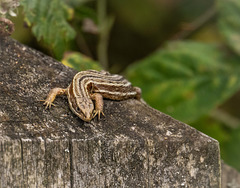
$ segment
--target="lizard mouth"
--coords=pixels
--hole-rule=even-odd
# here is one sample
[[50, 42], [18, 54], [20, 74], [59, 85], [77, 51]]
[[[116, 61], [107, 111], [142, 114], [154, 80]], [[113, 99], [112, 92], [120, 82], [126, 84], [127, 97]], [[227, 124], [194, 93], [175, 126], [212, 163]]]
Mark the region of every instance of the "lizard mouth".
[[87, 116], [83, 113], [79, 114], [77, 114], [81, 119], [87, 122], [90, 122], [93, 118], [93, 116], [92, 115], [88, 116], [90, 115]]
[[81, 111], [75, 111], [75, 113], [78, 117], [87, 122], [90, 122], [92, 120], [93, 116], [89, 113], [85, 113]]
[[91, 120], [93, 116], [89, 113], [85, 113], [84, 116], [86, 121], [90, 121]]

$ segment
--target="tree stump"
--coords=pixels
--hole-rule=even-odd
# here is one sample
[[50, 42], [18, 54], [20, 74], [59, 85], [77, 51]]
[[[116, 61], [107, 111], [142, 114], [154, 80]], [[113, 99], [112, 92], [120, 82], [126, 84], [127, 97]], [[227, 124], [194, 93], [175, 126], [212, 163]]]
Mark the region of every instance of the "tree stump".
[[121, 101], [104, 100], [104, 110], [105, 116], [99, 120], [95, 119], [89, 123], [84, 122], [71, 112], [66, 96], [58, 97], [55, 102], [56, 106], [47, 111], [40, 100], [45, 98], [52, 87], [67, 87], [76, 72], [53, 59], [41, 53], [23, 45], [7, 37], [1, 37], [0, 42], [0, 132], [1, 143], [0, 156], [0, 187], [89, 187], [169, 187], [220, 187], [220, 162], [219, 145], [217, 141], [187, 125], [172, 118], [136, 100], [132, 99]]

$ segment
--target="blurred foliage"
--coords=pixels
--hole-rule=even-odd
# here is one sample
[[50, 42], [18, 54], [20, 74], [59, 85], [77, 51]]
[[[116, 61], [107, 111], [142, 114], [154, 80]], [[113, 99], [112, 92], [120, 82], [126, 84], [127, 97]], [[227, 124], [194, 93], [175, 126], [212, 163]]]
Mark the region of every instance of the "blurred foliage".
[[[65, 64], [78, 70], [91, 69], [102, 69], [98, 62], [102, 64], [103, 59], [110, 71], [116, 73], [122, 72], [136, 85], [142, 88], [144, 99], [155, 108], [169, 114], [175, 118], [185, 122], [214, 138], [220, 142], [222, 157], [226, 162], [240, 170], [240, 151], [238, 147], [240, 140], [240, 116], [239, 112], [240, 94], [239, 90], [240, 86], [240, 2], [236, 0], [183, 0], [179, 1], [171, 0], [158, 0], [154, 1], [144, 0], [118, 0], [112, 1], [100, 0], [96, 1], [90, 0], [40, 0], [19, 0], [23, 6], [25, 23], [31, 27], [33, 35], [47, 47], [48, 52]], [[40, 48], [36, 42], [29, 43], [35, 47]], [[224, 111], [225, 115], [219, 113], [218, 109]], [[234, 102], [229, 98], [234, 95]]]
[[102, 69], [98, 63], [90, 58], [78, 52], [73, 52], [71, 53], [65, 54], [63, 60], [62, 58], [62, 63], [65, 65], [75, 69], [76, 70], [80, 71], [85, 70], [92, 69], [101, 71]]
[[34, 0], [21, 0], [20, 2], [24, 9], [25, 16], [25, 20], [28, 25], [29, 26], [33, 25], [32, 30], [33, 33], [36, 37], [39, 40], [43, 39], [46, 44], [50, 46], [53, 51], [58, 59], [61, 59], [63, 54], [66, 49], [66, 45], [68, 41], [74, 38], [75, 32], [73, 28], [68, 24], [67, 19], [71, 18], [73, 10], [69, 7], [61, 0], [40, 0], [42, 1]]
[[218, 5], [217, 7], [219, 11], [219, 17], [218, 22], [219, 26], [219, 30], [223, 36], [226, 40], [226, 42], [229, 46], [231, 48], [239, 55], [240, 55], [240, 33], [239, 35], [240, 27], [240, 21], [239, 23], [240, 15], [240, 1], [238, 0], [233, 0], [229, 1], [225, 0], [218, 0]]
[[[226, 162], [230, 164], [234, 167], [240, 171], [240, 165], [239, 161], [240, 157], [239, 147], [240, 139], [240, 129], [239, 127], [233, 131], [230, 131], [229, 139], [228, 140], [224, 142], [220, 142], [220, 145], [222, 149], [221, 156]], [[227, 132], [226, 130], [225, 132]]]
[[132, 83], [141, 87], [143, 92], [143, 96], [150, 105], [182, 121], [189, 123], [196, 121], [197, 119], [206, 114], [212, 109], [234, 94], [240, 86], [240, 71], [236, 69], [229, 61], [227, 64], [220, 50], [214, 45], [195, 42], [185, 41], [183, 42], [174, 42], [170, 43], [164, 48], [159, 50], [152, 55], [136, 63], [128, 69], [128, 76]]

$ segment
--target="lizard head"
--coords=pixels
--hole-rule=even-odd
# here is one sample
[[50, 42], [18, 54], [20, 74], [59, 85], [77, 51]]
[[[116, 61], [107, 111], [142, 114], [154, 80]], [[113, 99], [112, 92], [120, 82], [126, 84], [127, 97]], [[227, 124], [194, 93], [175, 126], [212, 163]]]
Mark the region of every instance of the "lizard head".
[[70, 108], [77, 116], [83, 120], [88, 122], [93, 118], [92, 114], [94, 109], [94, 105], [92, 101], [90, 100], [83, 100], [83, 98], [73, 97], [69, 95], [68, 96], [69, 104]]
[[90, 121], [92, 118], [92, 114], [94, 109], [94, 105], [93, 105], [92, 101], [84, 102], [86, 101], [77, 101], [77, 107], [75, 107], [75, 111], [76, 111], [78, 116], [85, 121]]

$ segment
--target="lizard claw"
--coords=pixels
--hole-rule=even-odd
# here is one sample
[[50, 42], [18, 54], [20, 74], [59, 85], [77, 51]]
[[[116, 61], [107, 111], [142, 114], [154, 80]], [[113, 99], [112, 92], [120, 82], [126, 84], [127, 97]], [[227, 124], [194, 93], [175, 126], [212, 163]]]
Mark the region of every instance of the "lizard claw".
[[45, 109], [49, 108], [50, 110], [51, 106], [57, 106], [50, 101], [48, 100], [39, 100], [44, 102], [43, 105], [47, 105], [45, 107]]
[[97, 114], [98, 116], [98, 120], [100, 120], [101, 113], [104, 117], [106, 115], [102, 112], [104, 111], [98, 110], [94, 110], [94, 112], [93, 119]]

